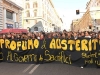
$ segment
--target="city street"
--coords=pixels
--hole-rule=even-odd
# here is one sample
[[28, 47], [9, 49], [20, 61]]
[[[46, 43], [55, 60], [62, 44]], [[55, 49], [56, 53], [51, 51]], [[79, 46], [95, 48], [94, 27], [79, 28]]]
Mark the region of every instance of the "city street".
[[[0, 0], [0, 75], [100, 75], [100, 0], [49, 0]], [[84, 68], [81, 67], [83, 66]], [[96, 67], [98, 68], [93, 68]]]
[[11, 63], [7, 63], [4, 62], [0, 63], [0, 75], [100, 75], [100, 69], [94, 68], [84, 68], [82, 69], [79, 67], [69, 65], [57, 63], [51, 63], [39, 64], [35, 65], [37, 64], [25, 64]]

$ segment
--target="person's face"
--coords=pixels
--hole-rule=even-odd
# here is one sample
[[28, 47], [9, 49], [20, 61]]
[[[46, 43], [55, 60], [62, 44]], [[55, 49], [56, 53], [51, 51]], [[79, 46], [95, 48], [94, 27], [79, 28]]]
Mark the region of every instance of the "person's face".
[[57, 36], [60, 37], [60, 34], [58, 32]]
[[98, 38], [100, 39], [100, 34], [98, 34]]
[[74, 36], [77, 36], [77, 33], [74, 33]]
[[31, 36], [31, 33], [28, 33], [28, 36]]
[[17, 35], [18, 38], [20, 38], [20, 35]]
[[84, 33], [82, 33], [81, 36], [84, 36]]
[[64, 39], [66, 37], [64, 33], [62, 36]]
[[3, 38], [5, 38], [5, 35], [3, 35]]
[[8, 33], [7, 37], [11, 37], [10, 33], [9, 35]]
[[53, 36], [56, 36], [56, 33], [53, 33]]
[[89, 36], [88, 32], [85, 32], [85, 36]]
[[71, 36], [71, 34], [69, 33], [66, 35]]

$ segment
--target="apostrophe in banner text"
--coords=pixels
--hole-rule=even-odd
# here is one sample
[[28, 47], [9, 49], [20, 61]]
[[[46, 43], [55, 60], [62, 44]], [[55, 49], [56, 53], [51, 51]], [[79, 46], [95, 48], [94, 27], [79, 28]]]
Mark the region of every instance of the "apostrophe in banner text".
[[47, 58], [43, 60], [48, 61], [59, 61], [63, 63], [69, 64], [73, 63], [71, 61], [71, 55], [67, 56], [64, 54], [64, 51], [59, 52], [58, 55], [54, 56], [56, 55], [50, 54], [50, 51], [48, 50], [45, 51], [45, 55]]
[[8, 51], [7, 60], [11, 61], [20, 62], [37, 62], [37, 55], [33, 54], [29, 54], [21, 56], [20, 57], [17, 53], [13, 53], [10, 51]]

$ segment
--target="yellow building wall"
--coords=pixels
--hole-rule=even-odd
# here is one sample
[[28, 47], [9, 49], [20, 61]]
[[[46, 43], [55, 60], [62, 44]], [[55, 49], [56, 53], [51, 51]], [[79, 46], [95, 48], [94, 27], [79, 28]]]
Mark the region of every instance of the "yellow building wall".
[[89, 26], [92, 26], [92, 20], [90, 15], [90, 11], [88, 9], [83, 15], [81, 19], [80, 18], [80, 22], [79, 20], [78, 22], [75, 26], [74, 31], [84, 31], [89, 30]]

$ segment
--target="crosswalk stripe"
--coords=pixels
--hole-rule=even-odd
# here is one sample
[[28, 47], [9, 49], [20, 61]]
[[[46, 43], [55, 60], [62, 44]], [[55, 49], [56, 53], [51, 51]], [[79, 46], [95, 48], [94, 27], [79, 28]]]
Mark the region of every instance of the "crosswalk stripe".
[[34, 64], [32, 64], [28, 66], [23, 72], [24, 73], [30, 69]]
[[31, 74], [38, 68], [40, 64], [37, 65], [28, 73]]

